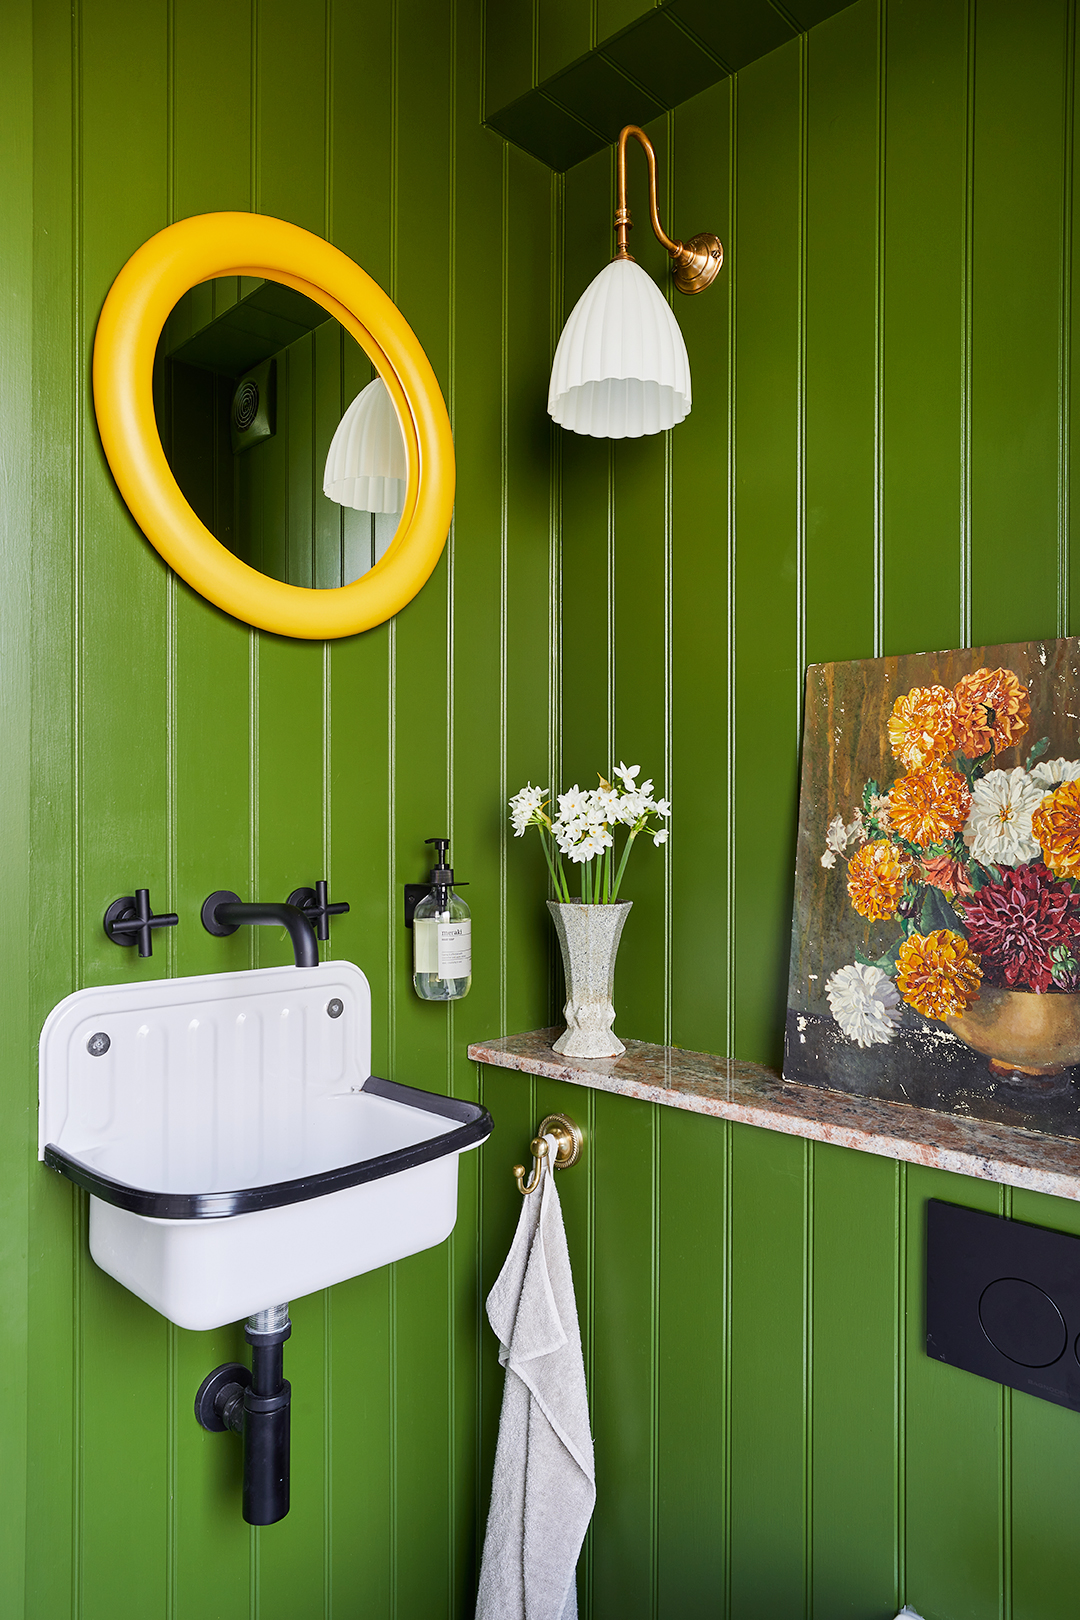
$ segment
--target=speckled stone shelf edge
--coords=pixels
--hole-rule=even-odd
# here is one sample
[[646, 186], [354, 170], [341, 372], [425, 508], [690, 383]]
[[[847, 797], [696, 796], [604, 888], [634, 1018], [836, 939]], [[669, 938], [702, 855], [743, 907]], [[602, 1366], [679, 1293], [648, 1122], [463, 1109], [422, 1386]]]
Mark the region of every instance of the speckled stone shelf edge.
[[825, 1091], [784, 1082], [769, 1068], [628, 1039], [625, 1055], [617, 1059], [565, 1059], [551, 1050], [559, 1027], [472, 1044], [467, 1055], [478, 1063], [512, 1069], [899, 1160], [1080, 1201], [1080, 1143], [1019, 1128], [938, 1113], [927, 1109]]

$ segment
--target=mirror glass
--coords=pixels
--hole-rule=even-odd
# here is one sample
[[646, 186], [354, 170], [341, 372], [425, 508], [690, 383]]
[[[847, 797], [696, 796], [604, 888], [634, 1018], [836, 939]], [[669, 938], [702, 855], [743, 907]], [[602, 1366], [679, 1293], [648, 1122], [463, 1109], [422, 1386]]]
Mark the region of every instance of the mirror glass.
[[190, 289], [173, 309], [158, 344], [154, 372], [155, 412], [165, 454], [184, 497], [214, 536], [241, 560], [271, 578], [296, 586], [325, 590], [349, 584], [374, 567], [396, 533], [405, 496], [407, 469], [405, 446], [394, 405], [363, 350], [328, 311], [296, 291], [275, 281], [233, 276], [217, 278]]

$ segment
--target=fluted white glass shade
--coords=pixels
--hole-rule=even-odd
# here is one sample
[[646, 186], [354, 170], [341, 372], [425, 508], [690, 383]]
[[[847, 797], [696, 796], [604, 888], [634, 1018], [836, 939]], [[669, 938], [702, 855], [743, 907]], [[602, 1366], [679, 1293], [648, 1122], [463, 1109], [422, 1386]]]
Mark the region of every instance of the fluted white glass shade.
[[549, 415], [564, 428], [585, 435], [615, 439], [656, 433], [680, 423], [691, 409], [690, 369], [685, 344], [674, 316], [652, 278], [632, 260], [616, 260], [607, 265], [584, 292], [567, 321], [555, 352], [548, 402]]
[[335, 433], [328, 453], [323, 484], [324, 494], [337, 503], [357, 510], [378, 513], [400, 513], [404, 506], [407, 472], [405, 447], [394, 405], [382, 379], [377, 377], [358, 394], [344, 414]]

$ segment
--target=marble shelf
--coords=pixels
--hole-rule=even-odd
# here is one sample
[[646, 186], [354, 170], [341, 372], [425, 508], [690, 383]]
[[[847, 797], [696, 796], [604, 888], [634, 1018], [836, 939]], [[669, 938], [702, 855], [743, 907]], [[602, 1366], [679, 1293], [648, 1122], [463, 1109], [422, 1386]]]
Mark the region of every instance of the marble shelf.
[[1027, 1129], [785, 1082], [774, 1072], [762, 1066], [631, 1040], [620, 1059], [571, 1059], [555, 1054], [550, 1043], [562, 1032], [559, 1026], [470, 1045], [467, 1055], [478, 1063], [511, 1069], [900, 1160], [1080, 1201], [1080, 1140], [1046, 1135]]

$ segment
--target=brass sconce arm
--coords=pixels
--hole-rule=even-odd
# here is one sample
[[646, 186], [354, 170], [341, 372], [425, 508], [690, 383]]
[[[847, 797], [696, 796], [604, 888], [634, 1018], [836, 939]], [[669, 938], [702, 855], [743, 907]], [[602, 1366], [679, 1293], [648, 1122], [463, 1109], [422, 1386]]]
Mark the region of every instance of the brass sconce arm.
[[628, 138], [634, 137], [644, 149], [648, 166], [650, 219], [654, 233], [672, 258], [675, 284], [679, 291], [689, 294], [699, 292], [712, 283], [723, 262], [723, 246], [713, 233], [700, 233], [685, 243], [669, 238], [660, 222], [657, 203], [656, 160], [653, 144], [639, 126], [629, 125], [622, 129], [617, 144], [617, 203], [615, 215], [616, 245], [615, 259], [632, 259], [628, 246], [629, 231], [632, 227], [632, 217], [626, 201], [626, 150]]

